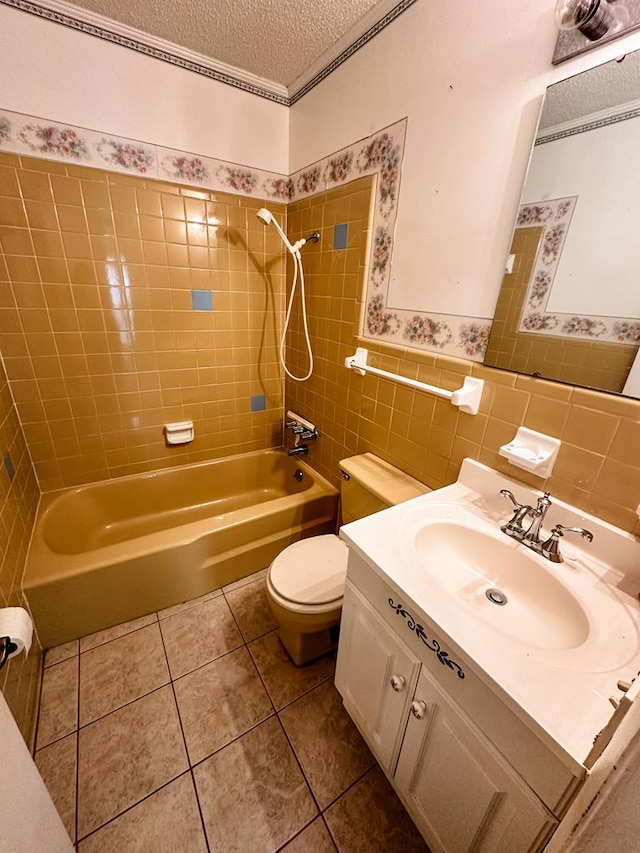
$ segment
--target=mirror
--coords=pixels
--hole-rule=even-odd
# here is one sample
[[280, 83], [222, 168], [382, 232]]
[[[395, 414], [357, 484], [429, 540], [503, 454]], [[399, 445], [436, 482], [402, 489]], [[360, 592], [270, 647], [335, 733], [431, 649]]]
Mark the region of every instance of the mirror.
[[513, 271], [505, 274], [484, 363], [488, 365], [640, 398], [640, 357], [636, 357], [640, 343], [640, 172], [636, 164], [640, 147], [640, 51], [555, 84], [547, 91], [517, 217], [509, 261]]

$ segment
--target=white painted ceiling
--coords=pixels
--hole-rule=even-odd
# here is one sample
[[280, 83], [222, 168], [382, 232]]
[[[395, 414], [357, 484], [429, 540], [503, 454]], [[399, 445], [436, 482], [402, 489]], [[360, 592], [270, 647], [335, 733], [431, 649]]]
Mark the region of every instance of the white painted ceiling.
[[111, 19], [204, 56], [288, 87], [352, 30], [358, 30], [358, 22], [381, 19], [393, 4], [385, 0], [264, 0], [71, 0], [70, 4]]

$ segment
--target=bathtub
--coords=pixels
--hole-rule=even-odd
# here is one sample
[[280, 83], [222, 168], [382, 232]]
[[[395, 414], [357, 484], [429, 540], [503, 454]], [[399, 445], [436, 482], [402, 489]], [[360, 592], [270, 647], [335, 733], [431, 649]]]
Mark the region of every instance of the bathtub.
[[274, 449], [78, 487], [44, 495], [39, 507], [25, 570], [24, 589], [42, 645], [47, 648], [204, 594], [267, 566], [285, 546], [304, 537], [335, 531], [338, 491], [299, 459], [291, 459], [283, 449]]

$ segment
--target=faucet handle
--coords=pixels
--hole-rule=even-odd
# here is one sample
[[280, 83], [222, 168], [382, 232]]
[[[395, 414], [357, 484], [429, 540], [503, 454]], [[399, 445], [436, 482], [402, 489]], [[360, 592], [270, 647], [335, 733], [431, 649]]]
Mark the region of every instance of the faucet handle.
[[522, 509], [524, 507], [517, 500], [514, 495], [511, 491], [505, 488], [500, 490], [499, 494], [505, 497], [508, 497], [513, 504], [516, 510]]
[[590, 543], [593, 539], [593, 534], [589, 531], [580, 527], [567, 527], [561, 524], [557, 524], [552, 530], [549, 539], [542, 543], [539, 553], [548, 559], [552, 562], [557, 563], [563, 562], [564, 558], [560, 552], [560, 540], [564, 535], [565, 532], [569, 532], [578, 533]]
[[532, 512], [532, 507], [528, 505], [523, 505], [518, 502], [512, 492], [507, 489], [501, 489], [500, 494], [510, 499], [515, 509], [513, 516], [508, 522], [501, 527], [502, 532], [521, 541], [525, 534], [523, 526], [524, 519]]
[[557, 532], [561, 538], [565, 532], [579, 533], [585, 539], [590, 542], [593, 540], [593, 534], [589, 530], [579, 527], [571, 527], [565, 526], [561, 524], [558, 524], [553, 528], [552, 533]]

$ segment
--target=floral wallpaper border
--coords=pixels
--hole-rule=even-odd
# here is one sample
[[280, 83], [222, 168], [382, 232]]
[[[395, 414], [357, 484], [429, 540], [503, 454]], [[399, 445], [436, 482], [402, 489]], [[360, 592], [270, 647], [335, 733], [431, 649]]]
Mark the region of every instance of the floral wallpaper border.
[[187, 184], [204, 189], [287, 203], [319, 193], [366, 175], [376, 175], [372, 241], [361, 333], [363, 337], [483, 361], [492, 321], [482, 318], [435, 314], [388, 308], [387, 301], [407, 120], [403, 119], [288, 176], [111, 135], [0, 109], [0, 149], [7, 152]]
[[578, 197], [570, 197], [543, 202], [525, 204], [520, 207], [515, 228], [542, 226], [543, 231], [524, 302], [518, 331], [564, 338], [580, 338], [621, 344], [640, 345], [640, 320], [631, 318], [554, 313], [546, 311], [553, 283]]

